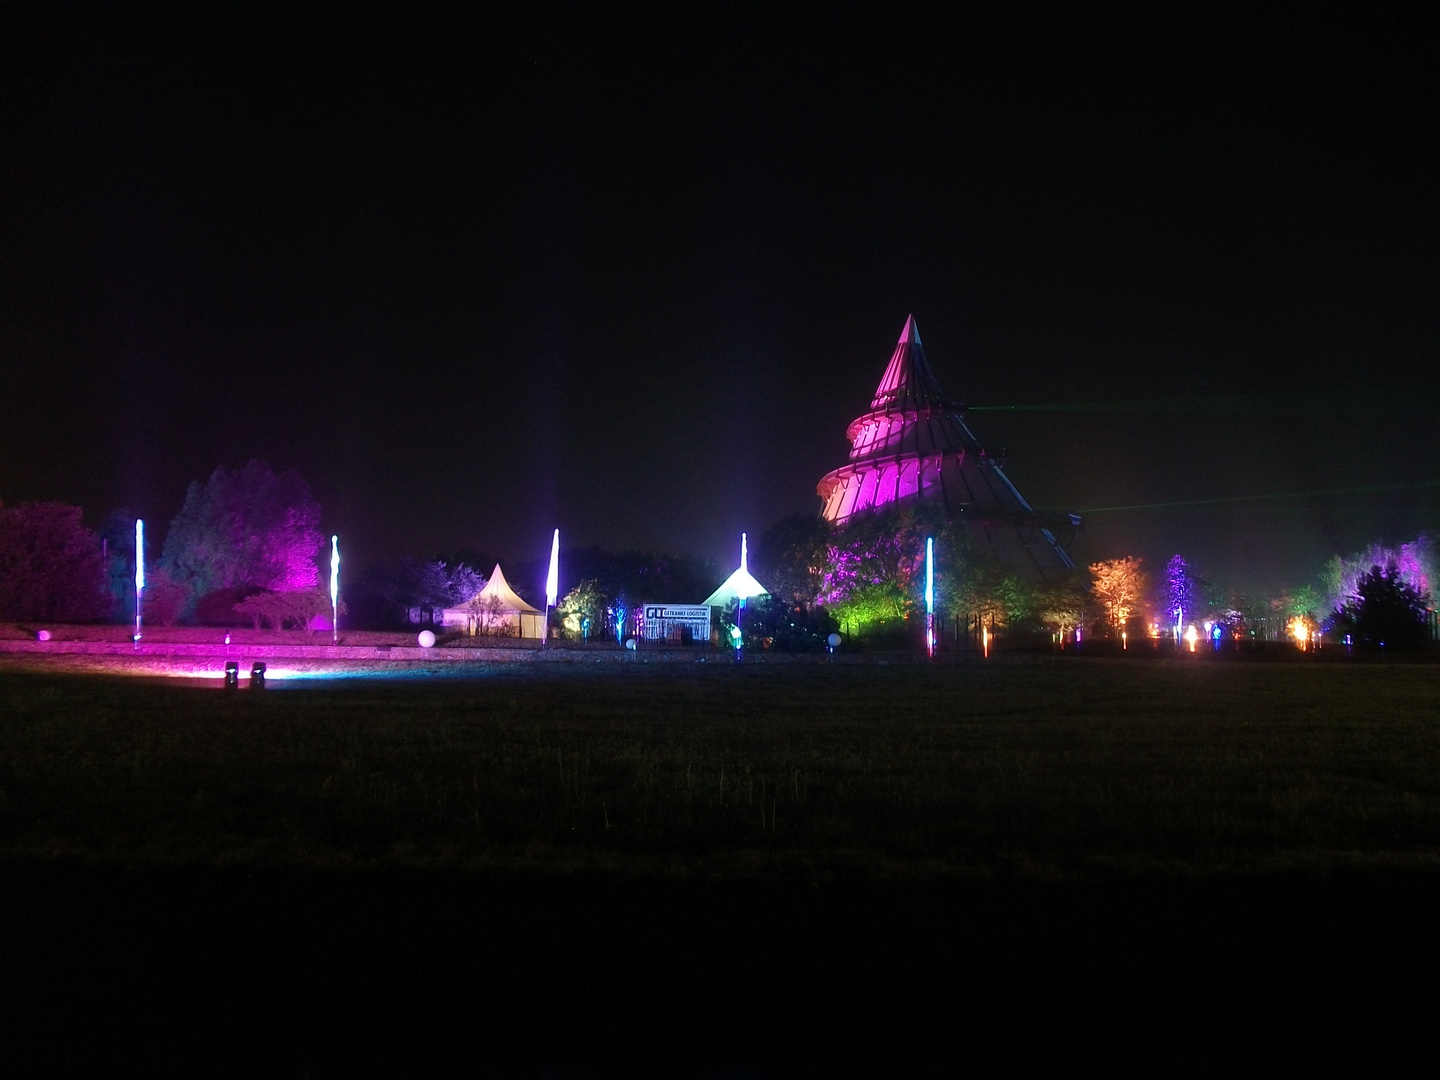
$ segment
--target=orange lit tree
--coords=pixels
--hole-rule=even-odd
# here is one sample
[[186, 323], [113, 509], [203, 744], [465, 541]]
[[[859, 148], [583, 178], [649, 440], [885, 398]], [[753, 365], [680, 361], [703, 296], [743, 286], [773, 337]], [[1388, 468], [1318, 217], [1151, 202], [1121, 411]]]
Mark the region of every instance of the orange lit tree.
[[1148, 586], [1148, 577], [1141, 569], [1142, 560], [1137, 557], [1127, 556], [1121, 559], [1100, 561], [1090, 565], [1088, 569], [1093, 578], [1091, 590], [1103, 609], [1109, 626], [1118, 632], [1123, 630], [1127, 619], [1135, 613]]

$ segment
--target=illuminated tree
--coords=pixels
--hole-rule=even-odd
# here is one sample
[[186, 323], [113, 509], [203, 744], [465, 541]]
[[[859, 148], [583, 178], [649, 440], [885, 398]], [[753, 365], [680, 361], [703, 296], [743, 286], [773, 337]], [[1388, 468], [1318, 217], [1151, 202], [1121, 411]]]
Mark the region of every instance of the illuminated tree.
[[1352, 635], [1364, 644], [1392, 649], [1420, 649], [1428, 643], [1430, 636], [1427, 615], [1429, 597], [1404, 580], [1398, 567], [1393, 563], [1387, 567], [1375, 566], [1356, 583], [1356, 594], [1337, 615]]
[[939, 502], [911, 502], [851, 517], [843, 526], [833, 529], [820, 559], [821, 587], [817, 600], [850, 631], [883, 622], [902, 620], [922, 609], [925, 574], [925, 540], [934, 537], [936, 562], [935, 599], [937, 611], [944, 615], [976, 615], [992, 626], [1015, 626], [1034, 621], [1039, 603], [1039, 590], [1018, 574], [1006, 568], [992, 552], [977, 544], [972, 530], [965, 524], [947, 520]]
[[87, 621], [105, 616], [112, 605], [106, 587], [99, 537], [82, 525], [80, 508], [51, 502], [24, 504], [9, 509], [0, 504], [0, 618]]
[[[154, 624], [167, 627], [174, 626], [179, 620], [187, 605], [189, 598], [188, 589], [176, 582], [162, 569], [147, 573], [143, 599], [143, 613], [146, 620]], [[133, 614], [133, 598], [131, 608]]]
[[853, 630], [872, 624], [908, 618], [922, 601], [925, 536], [940, 533], [944, 526], [943, 509], [932, 504], [905, 503], [882, 511], [855, 515], [842, 526], [832, 530], [821, 561], [820, 589], [815, 601], [832, 613], [843, 625]]
[[1286, 617], [1295, 616], [1312, 617], [1324, 610], [1324, 599], [1318, 587], [1313, 585], [1304, 585], [1282, 594], [1278, 599], [1279, 614]]
[[1053, 632], [1068, 634], [1086, 623], [1090, 616], [1092, 598], [1080, 582], [1073, 580], [1050, 586], [1038, 591], [1035, 596], [1036, 612], [1040, 621]]
[[599, 583], [593, 579], [585, 579], [580, 582], [565, 595], [557, 606], [566, 634], [575, 639], [580, 639], [587, 631], [598, 632], [603, 629], [607, 600], [600, 588]]
[[1093, 578], [1091, 591], [1104, 610], [1107, 623], [1117, 632], [1123, 630], [1127, 619], [1136, 612], [1147, 587], [1148, 577], [1140, 568], [1143, 560], [1137, 557], [1128, 556], [1121, 559], [1101, 561], [1091, 564], [1088, 568]]
[[[121, 507], [111, 512], [98, 530], [104, 552], [107, 587], [111, 597], [110, 619], [119, 622], [133, 622], [135, 597], [134, 583], [135, 567], [135, 522], [138, 515], [129, 509]], [[151, 550], [151, 536], [147, 533], [145, 537], [147, 563], [153, 566], [154, 554]]]
[[832, 530], [820, 516], [811, 514], [792, 514], [775, 523], [762, 534], [752, 553], [751, 563], [757, 576], [770, 589], [771, 594], [793, 603], [810, 605], [821, 591], [826, 552], [833, 535]]
[[505, 603], [499, 596], [492, 594], [475, 600], [477, 610], [478, 626], [488, 635], [496, 634], [503, 626], [506, 616]]
[[486, 578], [465, 562], [405, 556], [397, 561], [370, 566], [357, 576], [346, 593], [353, 600], [361, 625], [389, 625], [434, 622], [436, 611], [466, 605], [485, 587]]
[[841, 627], [831, 611], [817, 606], [812, 608], [791, 602], [772, 594], [748, 600], [743, 620], [738, 620], [738, 601], [732, 601], [720, 615], [721, 639], [731, 641], [730, 630], [737, 625], [741, 626], [746, 648], [770, 648], [785, 652], [820, 652], [828, 648], [828, 636]]
[[1396, 567], [1400, 579], [1420, 594], [1433, 596], [1436, 581], [1437, 561], [1433, 543], [1429, 536], [1422, 534], [1412, 541], [1391, 547], [1376, 542], [1365, 550], [1345, 557], [1333, 556], [1321, 572], [1319, 586], [1321, 601], [1317, 610], [1336, 610], [1359, 597], [1358, 584], [1374, 567]]
[[1197, 599], [1195, 582], [1187, 562], [1181, 555], [1176, 554], [1167, 562], [1164, 600], [1166, 620], [1177, 622], [1187, 617], [1193, 619], [1196, 613]]
[[486, 586], [487, 578], [472, 566], [462, 561], [454, 561], [445, 563], [449, 598], [448, 606], [464, 603], [479, 593]]
[[988, 625], [1016, 626], [1035, 613], [1038, 605], [1037, 591], [1015, 574], [1006, 570], [993, 558], [975, 557], [973, 552], [967, 552], [969, 560], [956, 560], [953, 545], [950, 550], [951, 556], [945, 563], [945, 576], [952, 587], [941, 591], [942, 605], [946, 610], [976, 614]]
[[218, 588], [253, 584], [277, 592], [319, 587], [320, 578], [316, 557], [325, 541], [319, 530], [320, 510], [302, 477], [293, 469], [277, 475], [266, 462], [252, 459], [244, 468], [233, 472], [218, 467], [205, 484], [192, 483], [180, 512], [171, 521], [162, 552], [162, 567], [195, 598]]
[[[268, 623], [272, 629], [282, 629], [288, 621], [295, 628], [313, 632], [316, 617], [331, 615], [331, 603], [328, 591], [316, 588], [285, 591], [262, 591], [247, 597], [233, 606], [235, 611], [252, 619], [256, 630], [260, 629], [262, 622]], [[343, 601], [339, 605], [339, 614], [348, 613]]]

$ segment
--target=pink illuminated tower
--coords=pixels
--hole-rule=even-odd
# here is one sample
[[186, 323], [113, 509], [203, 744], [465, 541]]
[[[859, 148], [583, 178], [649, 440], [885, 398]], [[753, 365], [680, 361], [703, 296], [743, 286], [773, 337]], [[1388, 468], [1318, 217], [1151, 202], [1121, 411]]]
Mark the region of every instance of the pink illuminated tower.
[[817, 487], [825, 520], [841, 525], [853, 515], [906, 500], [939, 500], [952, 520], [964, 520], [982, 545], [990, 548], [1007, 568], [1039, 581], [1060, 580], [1075, 568], [1065, 549], [1081, 523], [1077, 515], [1040, 516], [1003, 472], [1001, 456], [988, 453], [964, 421], [966, 406], [946, 399], [926, 360], [913, 315], [906, 324], [868, 410], [851, 423], [846, 433], [852, 444], [849, 463], [824, 475]]

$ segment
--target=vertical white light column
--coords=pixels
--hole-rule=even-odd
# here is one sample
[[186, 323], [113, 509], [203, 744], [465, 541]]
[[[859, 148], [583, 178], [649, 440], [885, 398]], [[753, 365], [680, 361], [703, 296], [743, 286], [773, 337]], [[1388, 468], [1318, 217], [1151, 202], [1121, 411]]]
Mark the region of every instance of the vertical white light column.
[[332, 602], [332, 644], [338, 644], [338, 602], [340, 557], [338, 551], [338, 535], [332, 533], [332, 552], [330, 564], [330, 595]]
[[[742, 661], [743, 655], [743, 626], [746, 597], [743, 590], [738, 598], [736, 636], [736, 648], [735, 659], [737, 663]], [[741, 569], [748, 576], [748, 548], [747, 533], [742, 532]]]
[[933, 570], [933, 537], [926, 537], [926, 585], [925, 590], [927, 655], [933, 659], [936, 645], [935, 636], [933, 602], [934, 594], [933, 585], [934, 581]]
[[546, 646], [548, 635], [548, 623], [550, 611], [556, 604], [558, 593], [558, 567], [559, 529], [555, 528], [552, 540], [552, 548], [546, 582], [546, 608], [544, 622], [542, 629], [542, 649]]
[[135, 593], [136, 601], [134, 642], [137, 648], [141, 638], [142, 624], [141, 606], [142, 594], [145, 584], [144, 557], [144, 528], [142, 519], [137, 519], [135, 530], [136, 564], [135, 579]]

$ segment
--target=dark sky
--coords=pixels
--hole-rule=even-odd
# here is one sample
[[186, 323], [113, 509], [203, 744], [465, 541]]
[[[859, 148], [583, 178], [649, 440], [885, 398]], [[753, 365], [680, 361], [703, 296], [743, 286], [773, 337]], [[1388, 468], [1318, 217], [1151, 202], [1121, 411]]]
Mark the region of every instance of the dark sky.
[[556, 524], [568, 542], [733, 556], [737, 533], [819, 505], [814, 484], [847, 455], [844, 427], [865, 408], [909, 312], [946, 393], [977, 406], [1032, 406], [971, 413], [977, 435], [1010, 451], [1009, 475], [1034, 504], [1060, 509], [1241, 500], [1089, 515], [1078, 558], [1185, 553], [1241, 584], [1306, 580], [1327, 554], [1440, 526], [1440, 151], [1440, 27], [1433, 6], [887, 5], [486, 5], [484, 15], [453, 16], [450, 7], [7, 5], [0, 9], [0, 499], [78, 502], [94, 523], [122, 504], [162, 525], [179, 507], [187, 482], [254, 456], [301, 470], [351, 554], [362, 559], [472, 547], [539, 559]]

